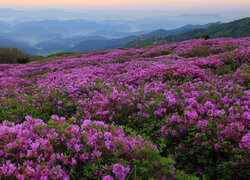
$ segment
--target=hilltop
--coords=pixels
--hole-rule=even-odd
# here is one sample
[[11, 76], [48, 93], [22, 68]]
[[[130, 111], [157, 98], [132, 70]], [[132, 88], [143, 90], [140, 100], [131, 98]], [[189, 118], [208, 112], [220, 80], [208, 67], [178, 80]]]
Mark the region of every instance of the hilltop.
[[141, 35], [140, 37], [146, 38], [158, 36], [168, 36], [182, 34], [194, 29], [204, 29], [216, 24], [221, 24], [221, 22], [212, 22], [214, 23], [210, 23], [202, 25], [193, 25], [191, 24], [183, 26], [179, 28], [168, 30], [162, 29], [156, 30], [152, 32], [145, 34]]
[[166, 44], [172, 42], [178, 42], [186, 40], [194, 39], [195, 38], [200, 37], [205, 34], [212, 38], [229, 37], [235, 38], [244, 37], [249, 37], [250, 35], [250, 18], [245, 18], [238, 20], [227, 23], [220, 24], [220, 23], [215, 24], [211, 24], [206, 28], [200, 26], [196, 26], [199, 28], [186, 31], [186, 32], [175, 35], [169, 35], [166, 33], [167, 31], [160, 30], [161, 33], [155, 33], [155, 36], [152, 37], [142, 36], [126, 44], [125, 47], [129, 47], [140, 46], [142, 47], [157, 44]]

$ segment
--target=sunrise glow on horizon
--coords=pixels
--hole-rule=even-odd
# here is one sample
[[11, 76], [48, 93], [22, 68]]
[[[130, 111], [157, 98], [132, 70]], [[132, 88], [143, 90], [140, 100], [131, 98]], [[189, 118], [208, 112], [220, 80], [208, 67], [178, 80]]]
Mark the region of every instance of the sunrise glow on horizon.
[[118, 0], [83, 0], [52, 0], [54, 1], [48, 0], [35, 0], [37, 1], [31, 0], [8, 0], [8, 2], [0, 2], [0, 7], [11, 6], [43, 6], [47, 7], [52, 6], [72, 6], [70, 7], [79, 6], [105, 6], [110, 7], [114, 6], [127, 7], [151, 7], [180, 6], [190, 6], [188, 7], [197, 6], [207, 6], [211, 7], [216, 6], [232, 7], [237, 6], [237, 7], [241, 6], [244, 7], [249, 6], [250, 8], [250, 1], [248, 0], [237, 0], [239, 1], [231, 0], [219, 0], [221, 1], [215, 0], [206, 1], [194, 0]]

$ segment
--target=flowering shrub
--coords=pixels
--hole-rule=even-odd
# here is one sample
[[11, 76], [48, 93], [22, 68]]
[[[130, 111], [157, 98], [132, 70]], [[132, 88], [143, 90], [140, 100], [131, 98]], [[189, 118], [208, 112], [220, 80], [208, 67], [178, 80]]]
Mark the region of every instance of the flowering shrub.
[[47, 124], [40, 120], [27, 116], [24, 123], [16, 125], [5, 120], [0, 126], [0, 138], [1, 142], [0, 151], [0, 161], [2, 162], [0, 166], [0, 176], [10, 177], [15, 177], [19, 179], [35, 178], [36, 179], [67, 179], [72, 178], [77, 179], [85, 177], [90, 178], [97, 177], [105, 179], [124, 179], [129, 176], [133, 177], [136, 176], [143, 178], [156, 177], [172, 177], [182, 175], [182, 172], [173, 172], [174, 162], [171, 158], [166, 159], [160, 156], [155, 145], [149, 143], [139, 136], [132, 134], [125, 135], [123, 129], [110, 125], [108, 125], [103, 122], [86, 120], [79, 126], [69, 124], [64, 117], [59, 118], [55, 114]]
[[[66, 57], [48, 60], [41, 63], [37, 62], [22, 64], [0, 65], [0, 120], [2, 124], [0, 128], [1, 136], [0, 152], [2, 176], [36, 177], [40, 178], [43, 171], [47, 173], [44, 178], [77, 178], [81, 177], [105, 179], [147, 179], [151, 177], [167, 179], [173, 177], [177, 179], [190, 178], [196, 178], [183, 174], [184, 172], [198, 177], [210, 179], [224, 179], [249, 177], [249, 121], [250, 117], [249, 102], [250, 97], [249, 88], [249, 81], [250, 37], [237, 39], [227, 38], [205, 40], [200, 39], [152, 47], [133, 49], [119, 49], [93, 52], [72, 57]], [[27, 114], [38, 119], [26, 118]]]

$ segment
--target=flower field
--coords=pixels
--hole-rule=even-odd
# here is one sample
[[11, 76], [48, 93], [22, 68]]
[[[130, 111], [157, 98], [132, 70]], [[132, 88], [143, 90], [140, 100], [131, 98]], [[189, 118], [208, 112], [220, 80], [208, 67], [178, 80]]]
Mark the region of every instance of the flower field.
[[92, 52], [74, 57], [57, 58], [40, 62], [33, 62], [26, 64], [0, 64], [0, 178], [5, 179], [100, 179], [106, 180], [119, 179], [224, 179], [246, 178], [250, 177], [250, 92], [249, 88], [250, 84], [250, 38], [233, 39], [229, 38], [207, 40], [199, 39], [144, 48], [119, 49]]

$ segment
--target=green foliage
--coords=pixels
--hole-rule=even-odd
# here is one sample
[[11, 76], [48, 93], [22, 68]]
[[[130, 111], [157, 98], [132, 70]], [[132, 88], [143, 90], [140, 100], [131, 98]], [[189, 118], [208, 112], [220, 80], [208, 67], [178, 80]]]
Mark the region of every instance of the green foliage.
[[45, 58], [44, 56], [35, 55], [31, 55], [33, 56], [30, 56], [30, 61], [38, 61], [42, 62]]
[[[209, 44], [203, 44], [198, 46], [194, 46], [191, 50], [184, 53], [180, 53], [179, 56], [182, 56], [187, 58], [194, 57], [206, 57], [212, 54], [217, 54], [222, 53], [227, 51], [229, 52], [234, 50], [238, 47], [234, 44], [229, 43], [227, 44], [226, 44], [220, 48], [216, 48], [216, 46], [212, 48], [211, 47]], [[208, 40], [206, 39], [210, 37], [207, 35], [203, 35], [203, 37], [201, 38]]]
[[0, 48], [0, 63], [21, 63], [23, 64], [29, 62], [31, 60], [31, 56], [29, 55], [24, 54], [22, 51], [16, 48], [6, 48], [2, 47], [4, 48]]
[[49, 58], [62, 57], [69, 57], [74, 56], [77, 54], [73, 52], [58, 52], [60, 53], [51, 54], [46, 57]]
[[[8, 99], [4, 99], [0, 106], [0, 122], [1, 122], [7, 119], [12, 122], [16, 122], [20, 123], [25, 121], [25, 116], [30, 115], [42, 119], [49, 119], [52, 115], [56, 114], [60, 116], [69, 117], [76, 112], [75, 102], [71, 100], [64, 94], [59, 92], [52, 89], [46, 92], [42, 89], [30, 89], [27, 94], [29, 94], [28, 96], [23, 94], [19, 94], [13, 93]], [[46, 96], [46, 93], [50, 93], [50, 96]], [[23, 106], [23, 104], [24, 103], [27, 105]], [[70, 102], [70, 107], [69, 105]]]
[[242, 19], [227, 23], [221, 24], [213, 25], [205, 30], [204, 33], [205, 34], [210, 34], [208, 35], [212, 38], [227, 37], [237, 38], [242, 37], [246, 37], [250, 36], [250, 30], [249, 32], [250, 26], [250, 19], [249, 17], [247, 18]]
[[206, 40], [210, 38], [211, 37], [207, 34], [203, 34], [202, 37], [202, 38]]
[[[124, 141], [117, 144], [119, 150], [114, 151], [111, 153], [104, 148], [102, 152], [102, 156], [98, 158], [94, 161], [89, 159], [85, 162], [80, 162], [75, 166], [70, 164], [64, 167], [68, 169], [68, 173], [72, 169], [75, 171], [72, 174], [72, 179], [79, 179], [83, 177], [91, 179], [100, 179], [98, 176], [94, 175], [95, 171], [99, 170], [107, 174], [112, 174], [112, 164], [119, 163], [126, 167], [129, 166], [130, 168], [130, 172], [126, 179], [132, 180], [133, 179], [150, 179], [154, 177], [170, 177], [171, 172], [175, 178], [180, 180], [189, 179], [198, 179], [196, 176], [187, 175], [182, 171], [175, 169], [175, 163], [176, 163], [170, 155], [163, 157], [156, 151], [152, 150], [152, 146], [138, 147], [134, 147], [134, 154], [126, 154], [126, 152], [120, 153], [124, 147]], [[60, 139], [60, 137], [66, 132], [68, 127], [70, 124], [66, 122], [64, 124], [59, 121], [50, 120], [48, 123], [48, 126], [40, 126], [35, 130], [40, 133], [44, 128], [47, 132], [52, 129], [56, 129]], [[58, 141], [58, 136], [53, 144], [54, 151], [58, 154], [62, 154], [68, 160], [75, 155], [75, 148], [67, 148], [66, 145], [58, 144], [55, 142]], [[88, 145], [84, 145], [82, 149], [77, 153], [82, 154], [88, 152], [92, 152], [92, 147]], [[125, 132], [127, 136], [135, 137], [135, 133], [128, 129], [127, 128]], [[107, 129], [100, 127], [99, 130], [97, 126], [90, 127], [89, 125], [88, 129], [107, 131]], [[82, 137], [80, 140], [82, 144], [86, 144], [89, 141]], [[128, 161], [127, 159], [133, 156], [138, 157]], [[107, 166], [107, 170], [104, 170], [103, 166]], [[66, 134], [67, 138], [71, 136], [70, 134]], [[147, 156], [141, 159], [142, 155], [147, 155]], [[120, 128], [115, 126], [114, 128]]]

